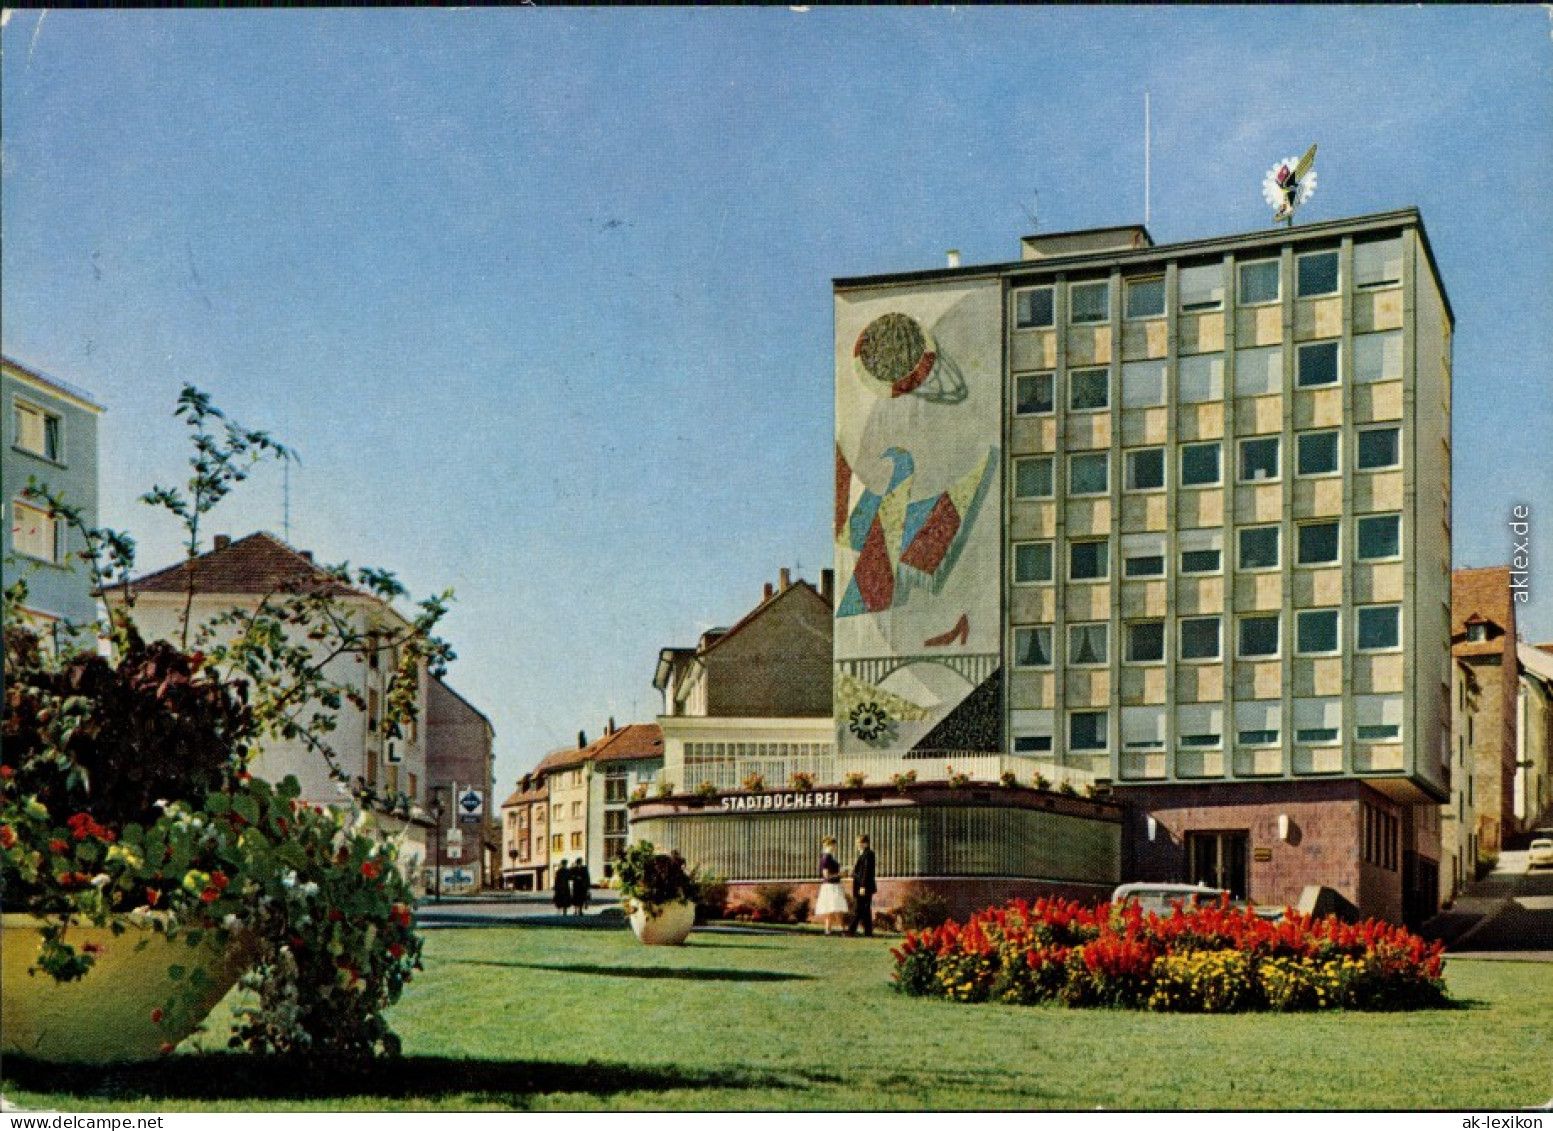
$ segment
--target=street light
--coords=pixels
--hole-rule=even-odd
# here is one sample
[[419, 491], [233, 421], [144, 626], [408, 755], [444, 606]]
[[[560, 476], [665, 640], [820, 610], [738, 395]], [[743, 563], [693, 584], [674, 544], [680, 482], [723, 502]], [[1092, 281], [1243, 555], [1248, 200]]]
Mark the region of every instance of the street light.
[[442, 838], [441, 823], [445, 810], [441, 795], [446, 786], [435, 785], [430, 788], [432, 796], [430, 810], [434, 821], [433, 836], [433, 902], [440, 902], [440, 881]]

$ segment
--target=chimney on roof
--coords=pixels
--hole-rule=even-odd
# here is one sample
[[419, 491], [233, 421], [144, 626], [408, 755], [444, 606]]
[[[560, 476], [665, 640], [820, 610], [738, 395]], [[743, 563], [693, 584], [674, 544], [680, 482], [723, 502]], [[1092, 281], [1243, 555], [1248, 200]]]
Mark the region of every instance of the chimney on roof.
[[828, 605], [834, 605], [834, 588], [835, 574], [833, 569], [821, 569], [821, 578], [820, 594]]
[[310, 550], [303, 550], [299, 552], [303, 559], [310, 563], [314, 562], [314, 553]]
[[787, 591], [791, 584], [791, 577], [789, 568], [784, 567], [780, 569], [780, 591], [784, 592]]
[[764, 586], [763, 600], [769, 600], [774, 594], [774, 585], [767, 581]]
[[578, 736], [578, 748], [583, 750], [587, 745], [587, 740], [585, 731], [579, 729]]
[[217, 534], [214, 539], [214, 548], [217, 550], [223, 550], [230, 546], [231, 542], [230, 536], [225, 534]]
[[960, 250], [956, 249], [950, 249], [946, 251], [947, 268], [957, 268], [961, 266]]
[[616, 733], [616, 722], [614, 716], [608, 716], [605, 734], [608, 735], [612, 735]]

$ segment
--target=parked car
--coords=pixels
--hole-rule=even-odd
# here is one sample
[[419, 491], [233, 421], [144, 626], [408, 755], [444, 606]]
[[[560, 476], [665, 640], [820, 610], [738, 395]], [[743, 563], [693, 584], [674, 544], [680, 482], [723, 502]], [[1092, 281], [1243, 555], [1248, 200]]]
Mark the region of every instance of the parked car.
[[1178, 904], [1186, 907], [1217, 903], [1221, 898], [1230, 897], [1230, 893], [1222, 889], [1212, 888], [1202, 884], [1191, 885], [1178, 883], [1134, 882], [1120, 885], [1114, 890], [1111, 901], [1115, 905], [1134, 901], [1144, 913], [1155, 912], [1165, 916]]
[[1553, 838], [1539, 837], [1530, 842], [1528, 850], [1528, 868], [1547, 867], [1553, 867]]
[[1259, 918], [1272, 922], [1277, 922], [1285, 918], [1286, 908], [1256, 907], [1245, 900], [1234, 899], [1228, 891], [1199, 884], [1195, 885], [1152, 882], [1134, 882], [1118, 886], [1113, 893], [1111, 903], [1136, 902], [1142, 911], [1168, 915], [1178, 903], [1184, 907], [1215, 904], [1226, 898], [1229, 907], [1239, 909], [1250, 908]]

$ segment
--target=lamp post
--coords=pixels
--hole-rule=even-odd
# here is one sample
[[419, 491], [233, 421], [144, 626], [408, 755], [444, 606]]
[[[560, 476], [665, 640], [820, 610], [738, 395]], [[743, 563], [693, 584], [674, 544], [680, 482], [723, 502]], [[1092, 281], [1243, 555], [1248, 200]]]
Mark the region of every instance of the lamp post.
[[432, 796], [430, 810], [434, 822], [433, 837], [433, 902], [440, 902], [440, 877], [442, 850], [442, 832], [441, 823], [445, 811], [441, 793], [447, 787], [438, 785], [430, 787]]
[[510, 863], [510, 869], [513, 874], [511, 880], [513, 886], [513, 890], [517, 890], [516, 864], [519, 854], [517, 847], [511, 847], [508, 851]]

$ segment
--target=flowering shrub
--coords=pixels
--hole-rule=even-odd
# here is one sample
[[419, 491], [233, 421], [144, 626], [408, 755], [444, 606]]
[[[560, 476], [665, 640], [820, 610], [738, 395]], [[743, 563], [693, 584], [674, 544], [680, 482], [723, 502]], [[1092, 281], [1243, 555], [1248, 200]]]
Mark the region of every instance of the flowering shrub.
[[904, 794], [911, 785], [917, 781], [917, 774], [915, 770], [909, 770], [905, 772], [892, 775], [891, 780], [897, 791]]
[[765, 788], [765, 780], [764, 775], [759, 772], [752, 772], [746, 775], [742, 782], [744, 789], [750, 792], [762, 792]]
[[698, 882], [678, 852], [660, 853], [651, 842], [644, 840], [628, 847], [615, 863], [615, 876], [625, 913], [630, 916], [640, 907], [649, 919], [657, 918], [668, 904], [684, 901], [696, 902], [700, 894]]
[[971, 774], [964, 772], [956, 772], [951, 765], [946, 767], [947, 782], [950, 788], [955, 789], [961, 788], [969, 784], [971, 780]]
[[843, 781], [844, 787], [853, 789], [860, 788], [864, 785], [866, 778], [865, 774], [861, 772], [849, 772], [844, 775]]
[[1371, 1010], [1425, 1008], [1443, 1005], [1442, 947], [1380, 920], [1348, 925], [1333, 917], [1317, 919], [1291, 912], [1275, 924], [1227, 903], [1173, 911], [1170, 915], [1144, 914], [1136, 905], [1091, 907], [1067, 900], [1042, 898], [1032, 903], [1022, 900], [980, 912], [967, 921], [909, 932], [895, 951], [895, 988], [908, 995], [1025, 1004], [1054, 1001], [1077, 1007], [1147, 1008], [1160, 1011], [1223, 1012], [1258, 1009], [1305, 1010], [1332, 1008]]
[[813, 774], [802, 771], [795, 771], [790, 775], [789, 782], [794, 791], [805, 792], [812, 791], [815, 786], [815, 778]]
[[1017, 775], [1011, 770], [1001, 772], [999, 779], [1001, 785], [1005, 788], [1016, 788], [1018, 785]]
[[[373, 632], [343, 613], [336, 594], [351, 588], [388, 604], [405, 590], [384, 571], [329, 569], [329, 584], [268, 594], [255, 608], [233, 608], [198, 628], [191, 623], [195, 572], [190, 569], [179, 643], [142, 641], [132, 618], [133, 541], [125, 535], [91, 527], [82, 511], [30, 479], [27, 490], [87, 548], [77, 553], [110, 614], [99, 630], [112, 644], [112, 658], [88, 650], [47, 656], [21, 616], [27, 588], [19, 581], [4, 592], [5, 697], [0, 785], [0, 902], [43, 918], [37, 971], [62, 982], [89, 976], [98, 948], [72, 945], [69, 933], [79, 924], [105, 925], [122, 934], [121, 914], [149, 910], [152, 929], [197, 947], [209, 940], [242, 946], [251, 968], [243, 981], [259, 998], [239, 1019], [231, 1044], [264, 1052], [355, 1056], [399, 1050], [383, 1016], [419, 964], [420, 944], [412, 927], [412, 891], [397, 867], [397, 846], [379, 835], [358, 807], [370, 799], [358, 787], [351, 813], [305, 807], [295, 777], [274, 786], [250, 776], [247, 767], [268, 739], [293, 740], [315, 755], [347, 795], [353, 787], [327, 742], [344, 704], [366, 711], [360, 691], [327, 675], [328, 658], [399, 649], [382, 725], [391, 737], [412, 720], [421, 671], [439, 673], [452, 652], [432, 634], [450, 595], [429, 599], [400, 635]], [[144, 499], [183, 522], [189, 562], [198, 557], [202, 522], [260, 458], [292, 458], [267, 435], [238, 427], [192, 387], [184, 386], [176, 412], [193, 430], [192, 475], [184, 488], [155, 487]], [[150, 1019], [168, 1026], [197, 994], [176, 995]], [[167, 972], [175, 986], [195, 982], [200, 975], [176, 963]]]

